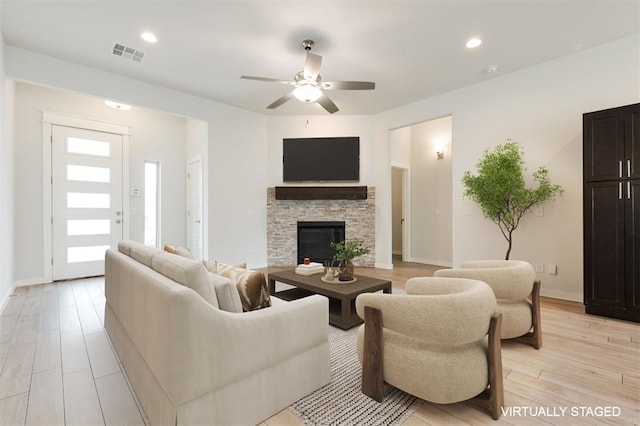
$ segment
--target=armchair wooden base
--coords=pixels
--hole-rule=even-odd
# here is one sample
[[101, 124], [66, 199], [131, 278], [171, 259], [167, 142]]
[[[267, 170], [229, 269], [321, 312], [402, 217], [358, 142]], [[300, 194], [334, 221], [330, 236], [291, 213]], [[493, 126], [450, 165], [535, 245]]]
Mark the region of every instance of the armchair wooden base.
[[532, 331], [522, 336], [513, 339], [533, 346], [537, 350], [541, 348], [542, 344], [542, 335], [540, 311], [540, 294], [541, 282], [537, 279], [534, 283], [531, 295], [531, 300], [532, 304], [531, 308], [532, 312]]
[[[364, 314], [365, 332], [363, 354], [362, 379], [362, 393], [381, 403], [391, 386], [384, 381], [382, 336], [383, 328], [382, 312], [378, 309], [366, 305]], [[485, 391], [476, 397], [488, 410], [493, 419], [499, 419], [504, 402], [500, 335], [502, 314], [497, 313], [492, 316], [488, 332], [488, 367], [489, 383]]]

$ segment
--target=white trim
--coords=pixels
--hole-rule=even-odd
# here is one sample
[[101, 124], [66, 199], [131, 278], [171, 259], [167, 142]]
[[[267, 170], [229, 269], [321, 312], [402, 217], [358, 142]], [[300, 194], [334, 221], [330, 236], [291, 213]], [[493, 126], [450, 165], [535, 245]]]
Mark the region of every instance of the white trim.
[[[402, 210], [404, 221], [402, 229], [402, 251], [401, 253], [403, 262], [409, 262], [412, 256], [412, 249], [411, 238], [412, 234], [411, 217], [411, 189], [410, 166], [404, 163], [393, 161], [391, 163], [391, 169], [395, 168], [401, 170], [402, 174]], [[393, 185], [390, 179], [390, 187]], [[389, 226], [394, 226], [391, 222]], [[390, 244], [392, 245], [393, 237]], [[392, 254], [394, 254], [392, 249]]]
[[1, 304], [0, 305], [0, 316], [3, 314], [9, 302], [11, 296], [14, 292], [17, 285], [13, 285], [10, 289], [8, 293], [4, 296]]
[[584, 302], [583, 293], [568, 292], [564, 291], [545, 288], [543, 285], [540, 291], [540, 296], [546, 297], [577, 302]]
[[52, 282], [51, 281], [47, 281], [44, 277], [39, 277], [41, 278], [33, 278], [21, 280], [16, 281], [14, 284], [14, 288], [20, 287], [24, 287], [43, 284]]
[[43, 122], [69, 127], [105, 132], [123, 135], [130, 135], [130, 126], [124, 124], [112, 123], [65, 114], [57, 113], [46, 111], [42, 111], [43, 117], [42, 115]]
[[412, 259], [408, 261], [411, 262], [425, 264], [437, 266], [448, 267], [452, 267], [452, 262], [430, 259], [426, 259], [412, 258]]
[[375, 262], [374, 267], [376, 268], [389, 270], [393, 269], [393, 264], [389, 264], [383, 263]]
[[69, 115], [46, 111], [42, 111], [42, 140], [43, 154], [42, 158], [43, 184], [43, 277], [41, 282], [30, 282], [33, 280], [26, 280], [27, 284], [20, 285], [32, 285], [52, 282], [53, 270], [51, 262], [52, 258], [52, 185], [51, 181], [52, 173], [51, 167], [52, 155], [52, 126], [57, 125], [116, 134], [122, 135], [122, 197], [123, 219], [123, 239], [129, 239], [129, 141], [130, 127], [126, 125], [106, 122]]
[[[200, 184], [201, 194], [201, 210], [200, 214], [201, 226], [201, 253], [202, 259], [208, 259], [207, 255], [206, 244], [208, 229], [208, 218], [206, 213], [205, 194], [205, 185], [204, 162], [204, 158], [202, 154], [198, 154], [186, 160], [186, 169], [188, 170], [188, 165], [200, 161], [200, 176], [201, 180]], [[190, 231], [189, 230], [190, 222], [188, 217], [186, 217], [186, 224], [187, 228], [186, 232], [188, 237]], [[185, 182], [188, 186], [188, 179], [185, 179]], [[187, 208], [189, 207], [187, 202]]]

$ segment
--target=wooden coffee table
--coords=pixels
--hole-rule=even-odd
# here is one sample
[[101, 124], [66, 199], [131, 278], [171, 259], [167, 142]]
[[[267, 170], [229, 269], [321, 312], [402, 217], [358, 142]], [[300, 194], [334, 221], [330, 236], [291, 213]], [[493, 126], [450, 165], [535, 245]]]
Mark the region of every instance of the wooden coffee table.
[[[329, 298], [329, 323], [344, 330], [351, 328], [363, 322], [357, 314], [355, 307], [355, 299], [360, 293], [375, 292], [381, 290], [385, 293], [392, 293], [392, 281], [368, 277], [361, 275], [356, 275], [357, 281], [350, 283], [326, 283], [321, 280], [322, 274], [308, 276], [298, 275], [292, 269], [278, 272], [272, 272], [268, 273], [269, 290], [270, 294], [285, 300], [293, 300], [313, 294], [320, 294]], [[295, 288], [276, 292], [276, 281], [294, 286]]]

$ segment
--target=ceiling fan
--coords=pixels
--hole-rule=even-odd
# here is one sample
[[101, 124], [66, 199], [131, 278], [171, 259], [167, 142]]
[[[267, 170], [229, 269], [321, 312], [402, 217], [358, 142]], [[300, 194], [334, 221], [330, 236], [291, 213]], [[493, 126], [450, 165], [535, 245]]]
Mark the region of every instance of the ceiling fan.
[[268, 109], [275, 109], [294, 97], [301, 101], [308, 103], [317, 102], [328, 112], [332, 114], [338, 111], [338, 107], [323, 92], [323, 90], [371, 90], [375, 89], [375, 82], [349, 81], [323, 82], [319, 73], [322, 60], [321, 56], [309, 52], [315, 44], [313, 40], [303, 40], [302, 45], [307, 52], [303, 71], [296, 73], [293, 81], [289, 81], [263, 77], [247, 76], [241, 76], [242, 79], [254, 80], [284, 84], [294, 86], [294, 89], [267, 106]]

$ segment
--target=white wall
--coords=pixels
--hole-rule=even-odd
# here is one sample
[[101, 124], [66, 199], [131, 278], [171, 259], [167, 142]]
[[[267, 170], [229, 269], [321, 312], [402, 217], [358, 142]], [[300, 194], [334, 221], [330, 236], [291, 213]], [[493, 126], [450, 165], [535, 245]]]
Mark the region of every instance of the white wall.
[[[413, 261], [429, 264], [445, 266], [452, 266], [452, 224], [451, 133], [452, 126], [451, 117], [447, 116], [411, 126], [411, 242], [412, 246], [411, 257]], [[442, 160], [437, 159], [436, 149], [443, 149], [445, 154]]]
[[6, 75], [17, 80], [73, 91], [102, 98], [108, 98], [142, 107], [147, 107], [204, 121], [208, 127], [209, 203], [209, 229], [208, 236], [209, 258], [223, 258], [231, 262], [247, 261], [250, 267], [266, 266], [266, 169], [267, 165], [266, 120], [264, 116], [184, 93], [61, 60], [14, 47], [6, 47]]
[[373, 138], [373, 116], [315, 116], [311, 117], [297, 116], [273, 116], [268, 119], [268, 186], [284, 186], [283, 180], [282, 161], [282, 138], [299, 138], [353, 136], [360, 136], [360, 179], [359, 183], [350, 182], [346, 183], [325, 183], [329, 186], [340, 185], [361, 185], [372, 186], [376, 172], [372, 167], [372, 159], [376, 153], [372, 150]]
[[141, 196], [129, 198], [130, 212], [125, 212], [125, 220], [129, 219], [129, 235], [132, 240], [143, 241], [144, 225], [144, 160], [160, 161], [161, 167], [161, 234], [164, 242], [176, 245], [185, 245], [185, 190], [186, 120], [178, 116], [142, 108], [134, 108], [130, 111], [116, 110], [105, 105], [104, 100], [59, 90], [22, 83], [16, 83], [15, 102], [16, 172], [16, 180], [19, 184], [16, 190], [16, 233], [20, 236], [15, 243], [16, 254], [15, 271], [17, 281], [36, 282], [43, 277], [43, 229], [42, 122], [42, 111], [66, 114], [88, 119], [122, 124], [130, 127], [129, 152], [129, 187], [140, 189]]
[[[552, 182], [562, 185], [566, 191], [564, 197], [544, 205], [544, 217], [526, 216], [514, 236], [513, 259], [522, 259], [535, 264], [558, 264], [558, 275], [540, 274], [543, 295], [582, 301], [583, 272], [582, 243], [582, 113], [590, 111], [640, 102], [640, 63], [638, 56], [640, 41], [636, 35], [574, 54], [383, 113], [376, 116], [375, 150], [388, 153], [388, 130], [451, 114], [453, 125], [452, 181], [453, 199], [453, 264], [457, 265], [464, 260], [478, 258], [503, 258], [507, 243], [495, 225], [484, 217], [473, 203], [463, 199], [461, 179], [465, 170], [475, 170], [475, 165], [483, 150], [505, 142], [508, 137], [523, 143], [528, 170], [532, 171], [543, 165], [549, 168]], [[391, 258], [390, 205], [390, 178], [381, 175], [376, 184], [380, 213], [377, 217], [377, 254], [382, 262]], [[377, 169], [389, 167], [390, 159], [378, 158]]]
[[14, 232], [14, 159], [13, 116], [13, 82], [5, 79], [5, 69], [4, 40], [2, 39], [0, 26], [0, 237], [0, 314], [3, 309], [13, 288], [14, 282], [14, 252], [13, 248]]
[[391, 179], [389, 130], [452, 114], [453, 264], [472, 258], [502, 258], [507, 245], [495, 225], [483, 217], [475, 205], [462, 197], [461, 177], [465, 170], [472, 170], [483, 150], [514, 138], [524, 145], [529, 171], [545, 164], [550, 170], [551, 180], [565, 187], [566, 195], [553, 203], [546, 204], [543, 217], [526, 217], [515, 236], [513, 257], [536, 263], [558, 264], [558, 276], [542, 274], [543, 294], [577, 300], [582, 299], [582, 113], [640, 101], [639, 36], [631, 36], [520, 71], [495, 77], [484, 82], [373, 116], [311, 116], [307, 126], [305, 117], [267, 117], [168, 89], [129, 79], [7, 46], [6, 69], [8, 77], [124, 101], [204, 120], [209, 126], [209, 166], [210, 256], [258, 264], [266, 264], [266, 187], [281, 184], [281, 137], [327, 136], [350, 133], [360, 135], [362, 146], [362, 185], [376, 186], [376, 265], [391, 266]]

